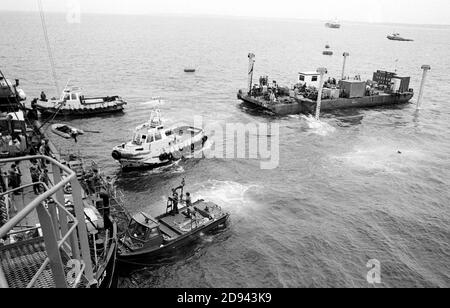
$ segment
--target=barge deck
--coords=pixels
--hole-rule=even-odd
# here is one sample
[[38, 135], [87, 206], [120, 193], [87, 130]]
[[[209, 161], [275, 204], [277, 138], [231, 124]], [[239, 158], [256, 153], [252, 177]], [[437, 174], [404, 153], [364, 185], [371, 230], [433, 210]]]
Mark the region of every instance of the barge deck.
[[[324, 112], [330, 112], [336, 110], [352, 108], [368, 108], [394, 105], [407, 104], [412, 99], [414, 94], [411, 92], [407, 92], [403, 93], [397, 93], [393, 94], [381, 93], [377, 95], [350, 99], [346, 98], [328, 99], [322, 100], [321, 110]], [[246, 103], [260, 107], [282, 116], [300, 114], [312, 114], [316, 111], [317, 102], [306, 98], [291, 98], [283, 100], [285, 102], [273, 102], [265, 100], [263, 97], [257, 97], [245, 94], [241, 90], [237, 98]]]

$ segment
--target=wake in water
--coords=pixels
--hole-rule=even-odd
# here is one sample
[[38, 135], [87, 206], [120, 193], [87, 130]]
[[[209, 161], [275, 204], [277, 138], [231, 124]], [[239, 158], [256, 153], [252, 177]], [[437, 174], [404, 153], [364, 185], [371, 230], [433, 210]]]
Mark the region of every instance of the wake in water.
[[335, 132], [336, 130], [334, 127], [327, 123], [320, 120], [314, 119], [316, 118], [311, 115], [307, 116], [303, 115], [300, 116], [300, 121], [302, 128], [308, 131], [309, 133], [318, 135], [323, 136], [327, 136]]
[[248, 193], [252, 190], [259, 187], [255, 185], [242, 185], [242, 184], [230, 181], [220, 181], [213, 180], [196, 185], [192, 191], [196, 199], [212, 200], [225, 210], [232, 213], [235, 216], [246, 216], [247, 212], [253, 212], [259, 205], [251, 199]]

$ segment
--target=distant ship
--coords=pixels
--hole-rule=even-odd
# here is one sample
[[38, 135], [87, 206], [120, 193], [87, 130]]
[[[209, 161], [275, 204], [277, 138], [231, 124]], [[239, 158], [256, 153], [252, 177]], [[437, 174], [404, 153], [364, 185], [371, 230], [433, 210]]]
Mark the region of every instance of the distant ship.
[[399, 41], [414, 41], [413, 39], [409, 39], [401, 37], [399, 33], [395, 33], [391, 35], [389, 35], [386, 37], [390, 40]]
[[341, 28], [341, 24], [337, 21], [333, 21], [335, 22], [329, 22], [324, 25], [328, 28], [335, 29], [339, 29]]

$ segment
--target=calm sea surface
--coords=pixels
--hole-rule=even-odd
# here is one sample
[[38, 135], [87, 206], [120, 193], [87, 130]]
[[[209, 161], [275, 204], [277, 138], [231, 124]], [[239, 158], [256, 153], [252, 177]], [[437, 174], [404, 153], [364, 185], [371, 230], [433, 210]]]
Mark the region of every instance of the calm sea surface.
[[[51, 15], [47, 17], [49, 35], [54, 54], [59, 84], [63, 86], [68, 82], [83, 87], [87, 95], [121, 95], [129, 101], [125, 115], [74, 120], [72, 124], [82, 129], [102, 132], [81, 137], [77, 146], [50, 136], [63, 150], [73, 148], [101, 164], [103, 171], [116, 177], [118, 185], [125, 193], [128, 208], [131, 212], [146, 211], [155, 215], [165, 211], [165, 200], [168, 192], [185, 178], [193, 197], [211, 199], [232, 214], [229, 228], [215, 234], [206, 236], [166, 262], [126, 275], [121, 280], [122, 287], [368, 287], [366, 263], [371, 259], [380, 260], [382, 267], [382, 287], [450, 287], [450, 55], [450, 28], [441, 27], [346, 24], [338, 31], [327, 29], [319, 22], [139, 16], [138, 17], [82, 15], [81, 24], [67, 24], [64, 15]], [[246, 87], [248, 51], [256, 54], [255, 76], [266, 74], [281, 84], [293, 84], [299, 71], [308, 71], [324, 65], [337, 78], [342, 64], [341, 53], [349, 51], [348, 74], [370, 78], [376, 69], [398, 70], [399, 74], [412, 77], [412, 86], [418, 93], [422, 64], [432, 65], [421, 112], [416, 113], [413, 105], [387, 109], [353, 110], [327, 115], [322, 120], [329, 125], [316, 130], [306, 127], [299, 116], [277, 117], [242, 107], [236, 97], [237, 89]], [[240, 159], [204, 159], [187, 161], [163, 170], [123, 173], [110, 155], [112, 147], [129, 139], [133, 128], [147, 120], [152, 106], [148, 103], [153, 96], [163, 96], [168, 102], [160, 107], [168, 124], [193, 121], [193, 115], [203, 115], [205, 124], [248, 123], [280, 124], [280, 165], [275, 170], [260, 170], [259, 161]], [[56, 96], [38, 14], [0, 13], [0, 67], [10, 79], [19, 78], [29, 98], [37, 97], [42, 89], [50, 96]], [[389, 42], [385, 37], [394, 30], [416, 40], [411, 43]], [[328, 42], [337, 56], [324, 57], [321, 52]], [[200, 70], [192, 76], [182, 71], [187, 66], [196, 66]]]

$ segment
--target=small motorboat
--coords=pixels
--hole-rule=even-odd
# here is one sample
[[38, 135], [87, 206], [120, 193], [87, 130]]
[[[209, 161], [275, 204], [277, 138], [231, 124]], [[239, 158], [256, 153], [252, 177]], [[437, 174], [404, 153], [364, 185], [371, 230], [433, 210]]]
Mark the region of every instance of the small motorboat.
[[133, 169], [144, 168], [151, 169], [170, 164], [183, 158], [193, 157], [196, 152], [203, 149], [208, 138], [202, 129], [186, 125], [176, 125], [170, 128], [165, 129], [162, 123], [160, 110], [156, 109], [152, 111], [149, 121], [139, 126], [135, 129], [133, 139], [130, 141], [117, 146], [113, 148], [112, 157], [120, 163], [123, 169]]
[[184, 71], [186, 73], [195, 73], [196, 71], [196, 69], [194, 68], [185, 68]]
[[332, 50], [329, 49], [331, 48], [330, 45], [327, 44], [325, 47], [325, 50], [323, 51], [323, 55], [332, 56], [334, 54]]
[[335, 29], [339, 29], [341, 28], [341, 24], [337, 21], [332, 21], [334, 22], [329, 22], [324, 25], [328, 28]]
[[410, 42], [415, 40], [411, 39], [403, 38], [399, 33], [395, 33], [391, 35], [389, 35], [386, 37], [390, 40], [397, 41], [406, 41]]
[[55, 124], [51, 126], [51, 128], [52, 132], [66, 139], [70, 139], [72, 138], [76, 140], [77, 137], [84, 134], [84, 131], [70, 126], [65, 124]]
[[[226, 225], [229, 215], [225, 212], [216, 204], [203, 200], [199, 200], [188, 207], [183, 199], [184, 191], [184, 179], [181, 186], [172, 190], [173, 196], [168, 200], [166, 213], [155, 218], [145, 213], [139, 213], [133, 216], [125, 233], [119, 240], [118, 261], [123, 264], [133, 266], [151, 264], [157, 259], [164, 256], [169, 256], [174, 253], [175, 249], [182, 247], [196, 240], [202, 235]], [[183, 207], [177, 208], [179, 203]]]
[[41, 114], [51, 116], [83, 117], [104, 114], [119, 113], [124, 111], [124, 106], [128, 103], [118, 96], [104, 97], [85, 97], [82, 92], [82, 89], [78, 87], [66, 87], [59, 99], [55, 98], [48, 100], [46, 99], [45, 94], [41, 94], [41, 98], [34, 105]]

